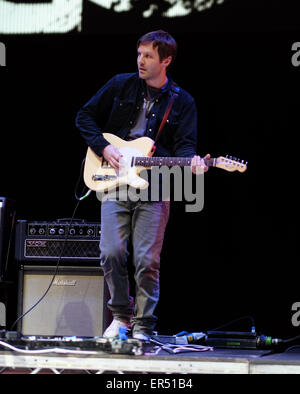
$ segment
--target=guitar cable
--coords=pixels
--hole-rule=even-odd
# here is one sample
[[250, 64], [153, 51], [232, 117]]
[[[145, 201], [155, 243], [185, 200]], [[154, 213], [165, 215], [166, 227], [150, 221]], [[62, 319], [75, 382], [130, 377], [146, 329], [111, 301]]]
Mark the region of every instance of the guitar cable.
[[[69, 229], [73, 222], [79, 205], [81, 201], [88, 197], [92, 190], [89, 189], [85, 194], [80, 197], [77, 196], [77, 191], [81, 177], [82, 177], [83, 167], [85, 160], [84, 158], [81, 164], [80, 173], [76, 183], [74, 194], [77, 201], [71, 217], [67, 227], [66, 226], [66, 231], [64, 240], [59, 257], [58, 256], [57, 262], [51, 281], [43, 295], [39, 298], [37, 302], [33, 304], [30, 308], [19, 316], [11, 326], [10, 331], [12, 331], [16, 324], [35, 308], [46, 296], [51, 288], [56, 276], [57, 276], [59, 269], [60, 262], [65, 248], [66, 242], [68, 239]], [[82, 193], [86, 187], [84, 186]]]
[[[83, 170], [85, 161], [85, 157], [82, 161], [80, 169], [80, 173], [76, 183], [75, 190], [74, 194], [77, 201], [81, 201], [88, 197], [92, 191], [93, 190], [89, 189], [88, 190], [85, 194], [80, 197], [77, 196], [77, 191], [81, 178], [83, 178]], [[83, 190], [86, 189], [86, 186], [84, 186]]]

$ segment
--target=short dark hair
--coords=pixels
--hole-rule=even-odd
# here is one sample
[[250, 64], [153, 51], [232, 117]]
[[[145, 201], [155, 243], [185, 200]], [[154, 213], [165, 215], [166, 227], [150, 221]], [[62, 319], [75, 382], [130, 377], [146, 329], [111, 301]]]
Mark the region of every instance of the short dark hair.
[[161, 30], [156, 30], [158, 31], [153, 31], [146, 34], [141, 37], [137, 42], [137, 49], [141, 44], [148, 43], [153, 43], [153, 48], [158, 48], [158, 52], [160, 60], [161, 61], [167, 57], [172, 56], [172, 61], [170, 65], [174, 62], [177, 54], [177, 44], [175, 40], [168, 32]]

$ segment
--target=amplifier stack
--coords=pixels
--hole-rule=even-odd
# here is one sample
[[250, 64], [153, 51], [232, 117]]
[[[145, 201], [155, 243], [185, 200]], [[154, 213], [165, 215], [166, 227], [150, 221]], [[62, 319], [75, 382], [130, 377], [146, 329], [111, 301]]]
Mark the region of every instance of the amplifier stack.
[[49, 291], [43, 301], [21, 319], [18, 324], [18, 330], [25, 335], [64, 335], [93, 337], [101, 335], [111, 318], [106, 305], [109, 295], [100, 262], [100, 251], [99, 247], [101, 231], [100, 223], [94, 223], [78, 220], [63, 219], [51, 222], [18, 220], [16, 224], [15, 251], [15, 259], [19, 266], [18, 295], [18, 317], [24, 313], [42, 297], [51, 282], [52, 284]]

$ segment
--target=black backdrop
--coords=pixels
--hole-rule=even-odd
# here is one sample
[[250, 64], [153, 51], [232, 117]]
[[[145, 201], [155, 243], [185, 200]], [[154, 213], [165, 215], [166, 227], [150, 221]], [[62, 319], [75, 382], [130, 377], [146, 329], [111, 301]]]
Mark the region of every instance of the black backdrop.
[[[71, 216], [75, 205], [74, 190], [86, 148], [74, 124], [77, 111], [105, 81], [116, 73], [136, 71], [136, 39], [148, 30], [161, 27], [170, 31], [179, 42], [179, 54], [171, 76], [196, 98], [199, 117], [199, 154], [210, 152], [213, 156], [228, 154], [247, 160], [249, 164], [247, 173], [241, 174], [212, 169], [205, 175], [205, 207], [200, 213], [186, 213], [182, 202], [173, 204], [162, 256], [161, 273], [161, 298], [157, 311], [159, 332], [174, 334], [180, 330], [199, 331], [212, 328], [239, 317], [250, 315], [254, 317], [258, 331], [275, 336], [295, 336], [300, 330], [291, 324], [292, 304], [299, 301], [297, 242], [296, 233], [293, 225], [296, 221], [296, 177], [291, 177], [292, 150], [298, 129], [297, 100], [300, 70], [291, 63], [292, 43], [300, 40], [294, 15], [279, 13], [279, 2], [274, 2], [276, 11], [270, 19], [266, 8], [252, 10], [251, 16], [259, 15], [257, 28], [239, 8], [226, 9], [226, 24], [219, 11], [215, 30], [212, 13], [207, 14], [209, 23], [186, 25], [154, 19], [138, 25], [136, 31], [117, 29], [108, 33], [94, 31], [95, 15], [91, 20], [90, 31], [60, 35], [1, 36], [0, 40], [7, 45], [7, 67], [1, 67], [1, 90], [0, 195], [14, 198], [17, 202], [17, 215], [19, 219], [48, 220]], [[94, 194], [80, 204], [76, 217], [99, 221], [100, 204]], [[248, 329], [250, 324], [246, 321], [239, 328]]]

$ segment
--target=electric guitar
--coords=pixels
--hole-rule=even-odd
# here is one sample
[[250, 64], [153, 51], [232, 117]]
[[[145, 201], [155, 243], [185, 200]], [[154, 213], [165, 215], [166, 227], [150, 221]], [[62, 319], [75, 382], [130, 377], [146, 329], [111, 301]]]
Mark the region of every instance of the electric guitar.
[[[104, 138], [111, 144], [117, 147], [123, 156], [119, 161], [120, 169], [116, 170], [102, 157], [100, 157], [93, 152], [91, 148], [88, 148], [85, 162], [84, 173], [84, 182], [89, 189], [99, 192], [105, 192], [116, 188], [122, 185], [127, 185], [139, 189], [145, 189], [150, 184], [139, 175], [142, 170], [150, 168], [154, 166], [178, 166], [182, 167], [191, 165], [191, 158], [169, 157], [152, 157], [154, 141], [148, 137], [143, 137], [130, 141], [125, 141], [115, 135], [108, 133], [103, 133]], [[221, 156], [216, 158], [205, 159], [205, 164], [209, 167], [217, 167], [231, 172], [235, 171], [244, 172], [247, 168], [247, 164], [234, 158]]]

